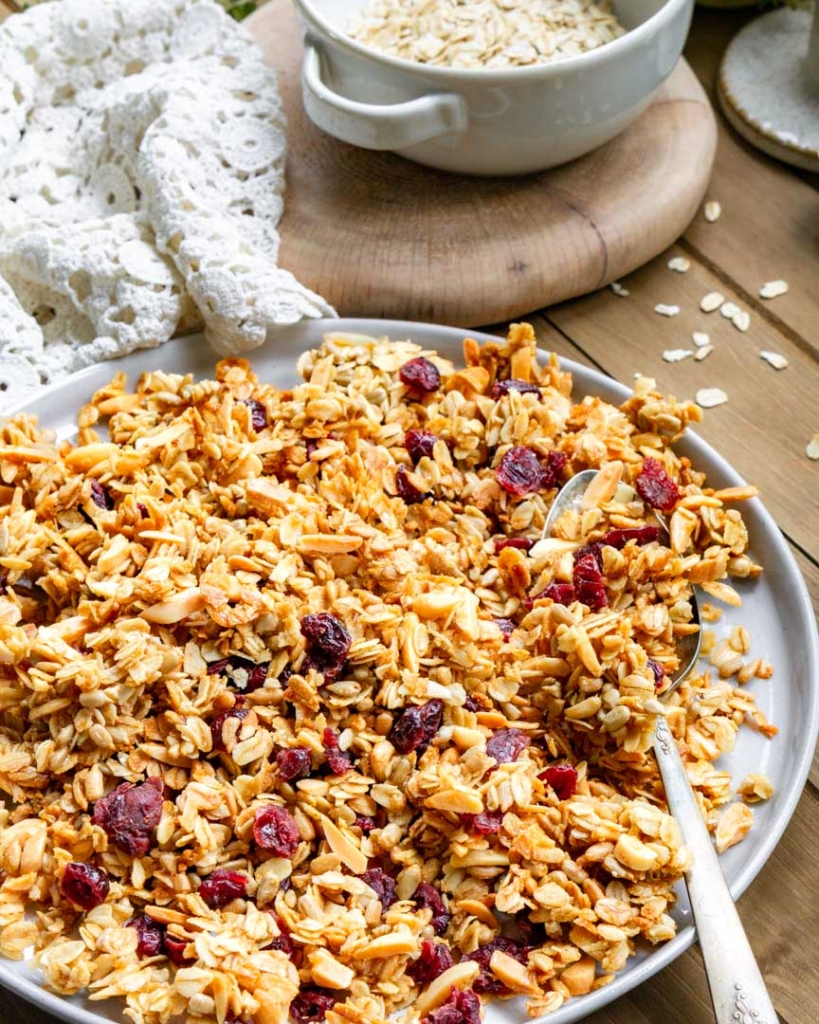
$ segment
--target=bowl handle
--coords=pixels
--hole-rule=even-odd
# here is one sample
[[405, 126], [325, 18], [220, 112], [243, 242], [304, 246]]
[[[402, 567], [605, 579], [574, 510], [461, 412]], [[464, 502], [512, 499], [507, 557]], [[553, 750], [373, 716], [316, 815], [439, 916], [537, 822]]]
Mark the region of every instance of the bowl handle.
[[353, 101], [330, 89], [321, 78], [321, 58], [318, 49], [307, 39], [302, 70], [302, 84], [304, 104], [310, 118], [320, 128], [337, 138], [359, 147], [375, 150], [402, 150], [426, 141], [465, 130], [469, 122], [466, 102], [456, 93], [433, 93], [405, 102], [381, 105]]

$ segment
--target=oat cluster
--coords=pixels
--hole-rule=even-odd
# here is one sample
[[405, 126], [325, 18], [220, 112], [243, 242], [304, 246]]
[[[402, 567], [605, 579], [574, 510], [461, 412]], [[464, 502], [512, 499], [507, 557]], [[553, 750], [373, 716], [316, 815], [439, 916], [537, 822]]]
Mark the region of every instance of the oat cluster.
[[[708, 648], [721, 678], [693, 677], [664, 704], [657, 700], [678, 663], [675, 640], [692, 631], [692, 585], [731, 605], [740, 599], [725, 577], [756, 577], [742, 515], [727, 505], [755, 493], [749, 488], [715, 491], [671, 445], [700, 414], [695, 404], [663, 398], [645, 378], [621, 409], [594, 397], [572, 400], [572, 381], [554, 359], [538, 363], [532, 328], [517, 324], [505, 344], [464, 342], [465, 369], [409, 342], [333, 333], [298, 362], [303, 382], [285, 391], [258, 380], [244, 360], [221, 361], [212, 380], [149, 372], [130, 393], [121, 374], [80, 411], [77, 440], [58, 443], [25, 415], [0, 426], [0, 786], [10, 799], [0, 814], [0, 952], [18, 959], [31, 944], [50, 989], [120, 1000], [133, 1024], [163, 1024], [179, 1014], [191, 1024], [382, 1024], [397, 1009], [408, 1024], [477, 1023], [485, 998], [523, 994], [533, 1015], [609, 983], [641, 942], [660, 943], [674, 936], [674, 889], [689, 859], [666, 805], [650, 744], [657, 715], [665, 713], [722, 849], [742, 838], [752, 823], [749, 803], [771, 796], [765, 776], [749, 776], [733, 804], [731, 778], [712, 762], [733, 747], [741, 723], [773, 733], [741, 683], [771, 667], [741, 660], [751, 644], [746, 632]], [[541, 537], [558, 486], [589, 466], [601, 469], [581, 507], [563, 514], [552, 537]]]
[[363, 13], [354, 18], [349, 27], [350, 36], [365, 45], [388, 55], [419, 63], [468, 69], [531, 66], [577, 55], [596, 48], [626, 34], [612, 10], [610, 0], [452, 0], [372, 0]]

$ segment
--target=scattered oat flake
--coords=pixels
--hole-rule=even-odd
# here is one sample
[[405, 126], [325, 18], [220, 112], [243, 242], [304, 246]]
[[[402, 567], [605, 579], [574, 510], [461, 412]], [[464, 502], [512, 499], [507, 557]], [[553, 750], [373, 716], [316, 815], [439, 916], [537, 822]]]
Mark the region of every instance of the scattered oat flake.
[[716, 222], [719, 218], [721, 216], [722, 208], [720, 203], [716, 201], [710, 201], [705, 203], [704, 210], [704, 215], [707, 222], [712, 223]]
[[687, 272], [690, 268], [690, 260], [682, 256], [677, 256], [669, 260], [667, 264], [668, 269], [681, 273]]
[[710, 313], [721, 307], [725, 302], [725, 296], [717, 291], [713, 291], [704, 296], [700, 303], [700, 308], [703, 312]]
[[760, 356], [774, 368], [778, 370], [785, 369], [788, 365], [788, 359], [783, 355], [774, 351], [760, 350]]
[[725, 301], [720, 308], [720, 315], [727, 319], [732, 319], [741, 310], [733, 301]]
[[819, 433], [815, 434], [806, 447], [806, 453], [808, 458], [814, 460], [819, 460]]
[[740, 331], [744, 333], [749, 330], [751, 322], [750, 314], [745, 310], [740, 309], [735, 312], [731, 318], [733, 325]]
[[630, 291], [618, 281], [614, 281], [610, 283], [610, 288], [614, 294], [620, 297], [627, 297], [630, 295]]
[[713, 345], [708, 344], [698, 349], [694, 357], [696, 361], [703, 361], [714, 349]]
[[679, 348], [675, 349], [665, 350], [662, 355], [663, 360], [670, 363], [679, 362], [693, 355], [695, 353], [690, 349], [686, 349]]
[[668, 305], [660, 303], [654, 306], [654, 311], [660, 315], [668, 317], [672, 317], [678, 315], [680, 311], [680, 307], [676, 305]]
[[718, 406], [727, 402], [728, 396], [725, 391], [719, 388], [705, 388], [697, 391], [695, 398], [696, 403], [703, 408], [712, 408]]
[[692, 339], [696, 348], [701, 348], [710, 345], [711, 340], [709, 335], [704, 332], [695, 332], [692, 333]]
[[765, 283], [759, 289], [759, 296], [764, 299], [772, 299], [785, 294], [789, 291], [789, 284], [784, 280], [779, 279]]

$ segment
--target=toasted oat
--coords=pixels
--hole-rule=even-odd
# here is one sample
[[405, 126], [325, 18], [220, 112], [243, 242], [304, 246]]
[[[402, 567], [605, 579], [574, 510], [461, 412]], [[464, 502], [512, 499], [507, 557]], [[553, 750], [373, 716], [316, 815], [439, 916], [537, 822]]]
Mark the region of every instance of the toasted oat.
[[[728, 396], [725, 391], [719, 388], [705, 388], [697, 391], [695, 398], [697, 404], [704, 408], [710, 408], [718, 406], [727, 402]], [[708, 350], [700, 349], [701, 353]]]
[[720, 313], [723, 318], [733, 320], [741, 311], [739, 306], [735, 303], [733, 301], [727, 300], [720, 307]]
[[765, 350], [760, 350], [760, 357], [763, 359], [776, 370], [782, 370], [788, 366], [788, 359], [783, 355], [776, 352]]
[[670, 363], [679, 362], [689, 357], [694, 355], [694, 350], [678, 348], [665, 350], [662, 355], [663, 360]]
[[706, 313], [710, 313], [722, 307], [726, 300], [724, 295], [717, 291], [713, 291], [706, 294], [700, 301], [700, 309]]
[[660, 303], [655, 305], [654, 310], [657, 314], [667, 317], [674, 317], [680, 313], [680, 307], [677, 305], [668, 305]]
[[751, 773], [745, 777], [738, 787], [737, 792], [745, 802], [753, 803], [770, 799], [774, 793], [774, 788], [769, 778], [765, 775], [761, 773]]
[[395, 57], [426, 64], [468, 68], [498, 68], [535, 65], [579, 54], [598, 47], [625, 34], [607, 0], [557, 0], [536, 4], [521, 0], [372, 0], [363, 12], [351, 20], [348, 30], [352, 38], [370, 47]]
[[612, 281], [609, 287], [614, 294], [620, 297], [629, 297], [630, 292], [620, 281]]
[[716, 222], [719, 218], [721, 216], [722, 210], [721, 204], [717, 201], [707, 201], [704, 206], [704, 215], [707, 222], [712, 223]]
[[819, 460], [819, 433], [816, 433], [808, 443], [806, 447], [806, 454], [809, 459], [815, 460]]
[[704, 332], [698, 332], [696, 331], [692, 333], [692, 339], [696, 348], [702, 348], [710, 345], [711, 340], [709, 335]]
[[690, 268], [691, 264], [688, 258], [682, 256], [678, 256], [670, 259], [667, 264], [668, 269], [681, 273], [686, 273]]
[[695, 361], [702, 361], [708, 357], [714, 350], [714, 346], [709, 344], [698, 349], [694, 356]]
[[746, 332], [749, 330], [751, 322], [750, 315], [746, 310], [739, 309], [735, 312], [734, 312], [731, 318], [733, 324], [740, 332]]
[[716, 830], [716, 843], [717, 851], [721, 853], [742, 840], [748, 833], [753, 823], [753, 811], [743, 803], [733, 803], [724, 811], [719, 819]]
[[759, 290], [760, 297], [764, 299], [772, 299], [786, 294], [789, 290], [788, 283], [784, 280], [779, 279], [764, 283]]

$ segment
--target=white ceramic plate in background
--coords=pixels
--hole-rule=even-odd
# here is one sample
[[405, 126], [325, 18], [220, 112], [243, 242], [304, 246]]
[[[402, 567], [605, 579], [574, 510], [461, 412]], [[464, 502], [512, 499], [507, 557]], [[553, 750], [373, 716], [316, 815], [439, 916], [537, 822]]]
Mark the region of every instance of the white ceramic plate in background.
[[[728, 608], [715, 629], [719, 637], [727, 634], [736, 622], [747, 626], [752, 638], [752, 654], [772, 662], [776, 673], [771, 681], [754, 680], [748, 685], [766, 716], [780, 728], [779, 736], [769, 741], [746, 726], [740, 732], [735, 751], [718, 762], [739, 782], [749, 771], [762, 771], [772, 779], [776, 791], [773, 799], [755, 808], [755, 824], [746, 840], [723, 855], [721, 862], [735, 899], [747, 888], [773, 851], [796, 807], [809, 769], [819, 727], [819, 641], [810, 600], [800, 572], [781, 533], [759, 498], [741, 505], [750, 532], [752, 556], [766, 568], [762, 577], [754, 583], [738, 583], [744, 601], [741, 609]], [[40, 397], [16, 410], [34, 413], [63, 439], [74, 435], [78, 408], [119, 370], [126, 370], [132, 387], [141, 372], [155, 370], [211, 376], [217, 358], [201, 337], [195, 336], [87, 369], [44, 391]], [[301, 351], [316, 346], [328, 329], [411, 339], [459, 362], [464, 332], [452, 328], [392, 321], [347, 319], [309, 321], [274, 331], [266, 344], [250, 356], [259, 377], [282, 387], [298, 383], [295, 362]], [[570, 1024], [605, 1006], [662, 969], [684, 951], [695, 938], [684, 889], [674, 916], [681, 926], [675, 940], [653, 949], [642, 949], [609, 986], [569, 1002], [543, 1020], [547, 1024]], [[0, 983], [58, 1018], [76, 1024], [102, 1024], [123, 1019], [121, 1002], [94, 1003], [81, 996], [62, 998], [41, 989], [35, 972], [24, 965], [0, 959]], [[719, 487], [738, 485], [744, 482], [708, 444], [691, 435], [677, 447]], [[628, 389], [597, 372], [564, 359], [561, 365], [574, 375], [575, 395], [594, 394], [618, 404], [629, 394]], [[520, 1001], [497, 1001], [487, 1009], [486, 1024], [520, 1024], [529, 1020]], [[497, 340], [473, 331], [469, 335], [480, 340]]]

